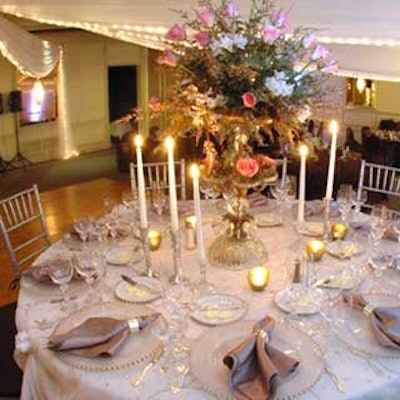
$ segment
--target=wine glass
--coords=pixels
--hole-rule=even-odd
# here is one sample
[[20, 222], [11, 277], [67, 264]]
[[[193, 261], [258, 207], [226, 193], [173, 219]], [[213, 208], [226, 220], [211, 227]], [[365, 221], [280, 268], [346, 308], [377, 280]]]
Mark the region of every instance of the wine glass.
[[167, 198], [165, 192], [165, 186], [160, 182], [153, 182], [151, 190], [151, 198], [152, 206], [156, 212], [158, 216], [160, 221], [162, 220], [162, 216], [165, 210], [167, 203]]
[[74, 269], [72, 261], [70, 258], [60, 257], [56, 257], [49, 261], [49, 276], [53, 283], [58, 284], [62, 293], [63, 303], [60, 310], [67, 311], [73, 311], [74, 305], [70, 301], [70, 297], [67, 292], [68, 290], [68, 285], [72, 278], [73, 277]]
[[83, 278], [88, 285], [89, 289], [89, 293], [86, 298], [85, 303], [89, 303], [97, 301], [101, 301], [101, 296], [94, 290], [92, 285], [95, 280], [99, 275], [102, 262], [102, 255], [100, 251], [93, 249], [88, 249], [80, 254], [75, 256], [73, 260], [73, 264], [75, 269], [79, 275]]
[[348, 184], [341, 184], [337, 193], [336, 200], [343, 222], [348, 223], [351, 210], [354, 203], [354, 191], [352, 185]]
[[386, 257], [382, 252], [380, 248], [380, 244], [384, 234], [387, 227], [388, 217], [387, 207], [384, 205], [374, 205], [371, 211], [371, 222], [369, 235], [369, 239], [371, 246], [368, 248], [370, 249], [368, 261], [370, 266], [374, 269], [375, 276], [378, 277], [382, 275], [382, 271], [386, 268]]
[[73, 225], [74, 229], [78, 234], [80, 238], [84, 244], [85, 246], [89, 238], [93, 226], [93, 222], [92, 218], [88, 217], [78, 217], [74, 219], [74, 223]]

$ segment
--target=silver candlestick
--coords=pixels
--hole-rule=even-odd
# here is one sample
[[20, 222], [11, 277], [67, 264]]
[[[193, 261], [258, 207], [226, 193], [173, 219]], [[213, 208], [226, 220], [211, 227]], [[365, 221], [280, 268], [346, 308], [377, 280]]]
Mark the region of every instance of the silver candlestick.
[[150, 249], [148, 239], [148, 228], [140, 227], [140, 234], [145, 261], [146, 268], [145, 275], [149, 277], [157, 277], [158, 274], [153, 270], [152, 265], [150, 253]]
[[323, 241], [326, 243], [330, 241], [330, 222], [329, 218], [330, 214], [330, 203], [331, 199], [329, 198], [324, 197], [323, 200], [323, 208], [324, 206], [323, 215]]
[[182, 283], [183, 281], [182, 269], [181, 260], [181, 246], [180, 239], [179, 230], [171, 230], [171, 236], [173, 255], [173, 263], [174, 273], [172, 277], [171, 275], [170, 282], [172, 284], [173, 284], [177, 285]]

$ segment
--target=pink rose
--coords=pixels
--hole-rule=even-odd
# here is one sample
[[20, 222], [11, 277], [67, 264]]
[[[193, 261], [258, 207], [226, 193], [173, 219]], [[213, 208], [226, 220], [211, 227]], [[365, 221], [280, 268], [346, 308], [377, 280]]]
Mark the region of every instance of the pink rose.
[[177, 64], [177, 58], [175, 54], [170, 50], [166, 49], [163, 53], [158, 59], [158, 63], [162, 65], [167, 65], [173, 67], [175, 67]]
[[266, 42], [271, 44], [277, 40], [281, 33], [281, 30], [278, 28], [266, 22], [264, 26], [263, 33], [264, 39]]
[[283, 10], [276, 10], [271, 13], [271, 17], [270, 18], [272, 23], [276, 26], [280, 28], [284, 33], [288, 33], [290, 30], [290, 24], [288, 18], [286, 14]]
[[201, 45], [204, 46], [208, 45], [210, 41], [210, 37], [209, 32], [205, 31], [199, 31], [194, 37], [197, 42]]
[[304, 48], [308, 49], [316, 44], [317, 40], [315, 35], [311, 33], [306, 34], [303, 39], [303, 44]]
[[242, 95], [242, 99], [244, 106], [248, 108], [252, 108], [256, 105], [257, 101], [257, 99], [255, 95], [251, 92], [247, 92]]
[[259, 166], [256, 160], [248, 157], [249, 158], [242, 158], [238, 160], [236, 164], [236, 168], [237, 172], [243, 176], [250, 178], [257, 174], [259, 170]]
[[172, 26], [165, 36], [166, 39], [173, 41], [181, 41], [186, 39], [186, 31], [184, 26], [183, 25], [181, 26], [177, 24], [176, 24]]
[[323, 60], [327, 58], [328, 57], [330, 53], [328, 49], [325, 47], [321, 45], [317, 45], [316, 49], [314, 51], [311, 56], [311, 60], [315, 61], [319, 60]]
[[197, 14], [198, 19], [201, 23], [207, 27], [210, 27], [214, 25], [215, 18], [215, 14], [213, 10], [207, 10]]
[[224, 10], [225, 15], [229, 17], [230, 18], [234, 18], [239, 16], [239, 8], [236, 4], [232, 3], [228, 3], [225, 8], [225, 12]]
[[264, 167], [264, 166], [269, 168], [276, 165], [276, 160], [273, 159], [267, 156], [259, 156], [257, 159], [258, 164], [262, 167]]

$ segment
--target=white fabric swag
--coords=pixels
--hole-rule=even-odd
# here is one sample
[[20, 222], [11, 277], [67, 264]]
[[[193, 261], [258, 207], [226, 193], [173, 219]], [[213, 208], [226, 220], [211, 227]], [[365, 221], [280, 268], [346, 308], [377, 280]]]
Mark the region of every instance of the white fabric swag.
[[35, 36], [27, 32], [23, 29], [0, 15], [0, 51], [11, 63], [15, 65], [20, 72], [26, 75], [36, 78], [41, 78], [47, 75], [53, 70], [59, 59], [59, 47], [48, 42], [39, 39]]
[[[277, 7], [287, 10], [293, 27], [302, 26], [316, 29], [318, 38], [330, 48], [334, 59], [339, 62], [340, 74], [344, 75], [394, 81], [400, 81], [400, 0], [300, 0], [276, 0]], [[179, 14], [172, 10], [183, 10], [193, 16], [193, 9], [198, 7], [196, 0], [68, 0], [0, 0], [0, 11], [38, 21], [62, 26], [79, 28], [152, 48], [163, 48], [162, 38], [169, 27], [180, 20]], [[250, 0], [231, 0], [238, 5], [242, 14], [246, 14], [251, 4]]]

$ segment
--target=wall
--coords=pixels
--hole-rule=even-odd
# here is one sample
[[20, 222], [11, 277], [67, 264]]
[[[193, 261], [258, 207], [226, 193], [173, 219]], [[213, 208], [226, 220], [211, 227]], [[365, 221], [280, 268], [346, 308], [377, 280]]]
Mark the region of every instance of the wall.
[[[142, 106], [148, 102], [148, 50], [139, 46], [133, 45], [89, 33], [76, 30], [62, 30], [58, 31], [36, 33], [39, 37], [61, 45], [63, 49], [65, 78], [68, 103], [65, 107], [69, 110], [71, 134], [71, 140], [79, 152], [89, 152], [110, 147], [109, 133], [110, 129], [108, 118], [108, 66], [127, 65], [136, 65], [138, 69], [138, 105]], [[52, 159], [59, 156], [61, 146], [59, 121], [50, 122], [20, 127], [20, 140], [22, 153], [34, 162]], [[11, 112], [0, 116], [0, 155], [8, 161], [15, 153], [15, 137], [14, 116]], [[17, 71], [4, 58], [0, 58], [0, 93], [7, 93], [16, 88]], [[142, 132], [147, 132], [147, 121], [141, 125]]]

